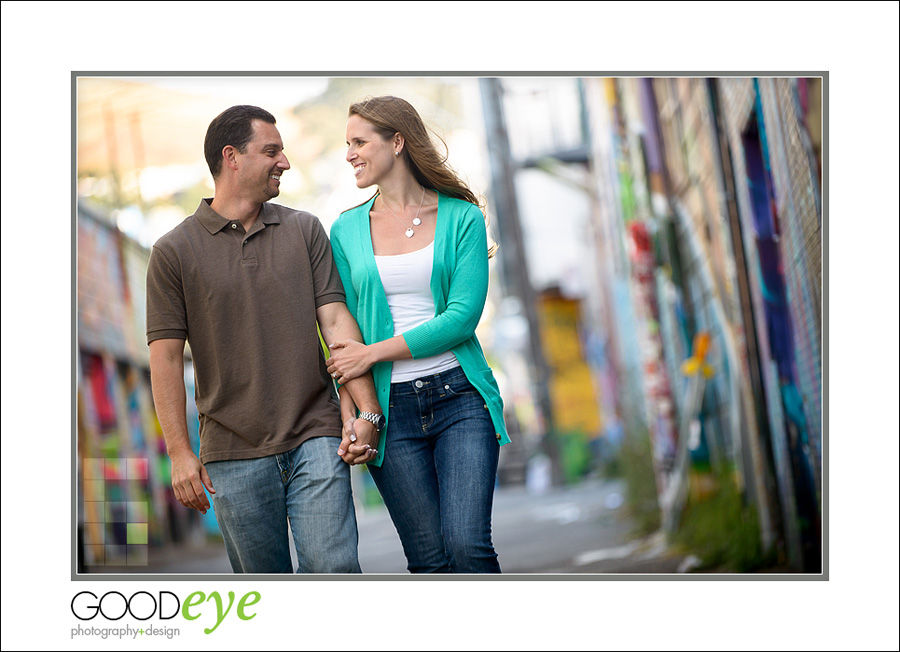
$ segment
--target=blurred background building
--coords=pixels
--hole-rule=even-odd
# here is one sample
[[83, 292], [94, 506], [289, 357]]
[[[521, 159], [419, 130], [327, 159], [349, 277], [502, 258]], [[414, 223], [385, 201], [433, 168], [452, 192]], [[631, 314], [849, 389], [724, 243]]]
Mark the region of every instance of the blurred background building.
[[[81, 570], [146, 565], [148, 548], [188, 544], [219, 536], [214, 517], [180, 507], [169, 488], [169, 462], [150, 394], [144, 287], [149, 247], [214, 192], [201, 147], [209, 120], [233, 103], [257, 104], [275, 113], [291, 164], [276, 202], [314, 212], [328, 228], [341, 211], [368, 198], [372, 191], [357, 189], [344, 155], [346, 108], [366, 95], [393, 94], [409, 99], [448, 146], [451, 163], [487, 202], [491, 233], [500, 246], [479, 334], [502, 389], [513, 443], [501, 449], [499, 486], [523, 485], [536, 494], [591, 477], [623, 477], [628, 487], [628, 506], [647, 533], [661, 528], [669, 539], [697, 550], [708, 562], [747, 572], [772, 564], [794, 571], [819, 572], [822, 563], [822, 78], [682, 77], [335, 78], [287, 77], [241, 78], [82, 78], [77, 81], [77, 413], [79, 560]], [[365, 469], [353, 469], [360, 510], [379, 501]], [[197, 410], [189, 399], [189, 423], [197, 446]], [[186, 380], [190, 397], [194, 384], [187, 350]]]

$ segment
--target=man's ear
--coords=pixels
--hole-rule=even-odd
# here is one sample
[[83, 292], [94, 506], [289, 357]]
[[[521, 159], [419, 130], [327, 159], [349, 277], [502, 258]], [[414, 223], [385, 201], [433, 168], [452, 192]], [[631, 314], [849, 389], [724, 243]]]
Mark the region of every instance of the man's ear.
[[233, 145], [227, 145], [222, 149], [223, 164], [226, 165], [233, 170], [237, 170], [237, 154], [239, 153]]

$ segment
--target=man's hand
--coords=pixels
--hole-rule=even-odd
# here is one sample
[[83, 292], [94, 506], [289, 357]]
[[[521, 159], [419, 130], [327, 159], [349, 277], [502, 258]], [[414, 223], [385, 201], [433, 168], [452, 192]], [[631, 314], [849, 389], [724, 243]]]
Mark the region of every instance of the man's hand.
[[179, 502], [186, 507], [198, 510], [203, 514], [211, 507], [204, 488], [214, 495], [215, 490], [205, 467], [191, 450], [178, 454], [169, 453], [172, 464], [172, 483], [175, 495]]
[[211, 493], [216, 493], [205, 468], [190, 447], [186, 421], [186, 401], [183, 360], [185, 341], [180, 339], [160, 339], [149, 343], [151, 376], [151, 384], [155, 408], [164, 434], [167, 449], [172, 465], [172, 485], [176, 499], [183, 505], [205, 514], [210, 506], [204, 487]]
[[377, 454], [378, 433], [372, 423], [364, 419], [356, 419], [350, 418], [345, 421], [342, 433], [342, 440], [337, 453], [345, 462], [351, 465], [364, 464], [373, 460]]

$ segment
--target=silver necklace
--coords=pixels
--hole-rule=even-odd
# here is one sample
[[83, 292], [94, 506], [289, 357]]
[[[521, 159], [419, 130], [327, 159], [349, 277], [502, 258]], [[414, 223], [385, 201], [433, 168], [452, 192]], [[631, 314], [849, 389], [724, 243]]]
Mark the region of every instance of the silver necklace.
[[[419, 226], [421, 223], [421, 219], [419, 218], [419, 214], [424, 201], [425, 189], [423, 186], [423, 192], [421, 201], [415, 217], [412, 222], [413, 226]], [[387, 204], [382, 197], [382, 203], [401, 224], [402, 226], [406, 226], [403, 222], [393, 211]], [[414, 231], [412, 227], [408, 227], [405, 232], [406, 237], [409, 238], [413, 237]]]

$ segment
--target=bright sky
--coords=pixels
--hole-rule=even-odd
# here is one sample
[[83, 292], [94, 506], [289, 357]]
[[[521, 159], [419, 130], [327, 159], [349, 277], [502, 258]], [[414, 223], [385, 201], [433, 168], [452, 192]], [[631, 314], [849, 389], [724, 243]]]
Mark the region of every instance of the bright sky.
[[240, 104], [253, 104], [265, 107], [274, 112], [290, 108], [303, 101], [324, 91], [327, 85], [327, 78], [314, 76], [304, 77], [241, 76], [237, 74], [226, 76], [178, 76], [121, 78], [126, 81], [135, 81], [185, 93], [200, 94], [219, 98], [229, 105]]

